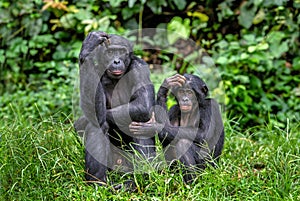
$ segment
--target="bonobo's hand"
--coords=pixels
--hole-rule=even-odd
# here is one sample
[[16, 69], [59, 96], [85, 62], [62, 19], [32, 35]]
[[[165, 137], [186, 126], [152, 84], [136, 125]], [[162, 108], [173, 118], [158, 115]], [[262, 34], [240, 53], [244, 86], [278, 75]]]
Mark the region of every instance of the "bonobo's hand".
[[92, 31], [94, 32], [90, 32], [84, 42], [88, 43], [88, 44], [96, 47], [98, 45], [104, 43], [106, 47], [108, 46], [110, 42], [109, 39], [110, 36], [106, 33], [101, 31]]
[[186, 80], [187, 79], [183, 76], [179, 74], [175, 74], [175, 75], [165, 79], [162, 85], [164, 87], [170, 90], [171, 88], [171, 90], [177, 87], [181, 87], [185, 84]]
[[156, 123], [155, 116], [154, 112], [153, 111], [151, 119], [147, 122], [132, 122], [129, 126], [129, 131], [135, 135], [139, 135], [143, 136], [152, 137], [157, 133], [158, 133], [162, 130], [164, 125], [157, 122]]
[[107, 48], [110, 43], [109, 38], [110, 37], [107, 33], [100, 31], [92, 31], [94, 32], [90, 32], [83, 42], [79, 57], [80, 63], [83, 63], [85, 59], [97, 46], [102, 44], [104, 43]]

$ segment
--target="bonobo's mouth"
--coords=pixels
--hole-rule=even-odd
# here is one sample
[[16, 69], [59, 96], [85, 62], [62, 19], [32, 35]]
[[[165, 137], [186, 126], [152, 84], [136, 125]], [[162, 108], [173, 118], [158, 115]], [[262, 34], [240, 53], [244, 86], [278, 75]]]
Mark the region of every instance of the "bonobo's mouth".
[[119, 76], [123, 74], [123, 71], [119, 70], [116, 70], [112, 71], [108, 70], [110, 74], [114, 75], [115, 76]]
[[183, 112], [187, 112], [191, 110], [192, 108], [192, 106], [190, 105], [180, 105], [180, 110]]

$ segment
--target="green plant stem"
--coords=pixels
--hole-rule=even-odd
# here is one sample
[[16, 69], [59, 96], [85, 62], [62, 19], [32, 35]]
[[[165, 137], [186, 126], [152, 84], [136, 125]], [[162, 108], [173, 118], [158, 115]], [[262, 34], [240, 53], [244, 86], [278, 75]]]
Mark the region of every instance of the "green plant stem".
[[139, 16], [139, 25], [138, 36], [138, 40], [140, 44], [141, 42], [142, 35], [142, 31], [143, 25], [142, 27], [143, 21], [143, 15], [144, 5], [143, 3], [140, 9]]

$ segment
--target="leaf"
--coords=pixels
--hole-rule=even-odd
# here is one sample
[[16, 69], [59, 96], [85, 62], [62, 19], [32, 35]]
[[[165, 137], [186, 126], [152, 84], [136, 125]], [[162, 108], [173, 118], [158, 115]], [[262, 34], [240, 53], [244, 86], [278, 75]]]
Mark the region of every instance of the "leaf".
[[281, 55], [289, 50], [288, 43], [288, 41], [286, 41], [282, 42], [279, 46], [272, 45], [270, 49], [271, 50], [271, 54], [276, 58], [279, 58]]
[[120, 5], [124, 0], [115, 0], [113, 1], [109, 1], [110, 5], [113, 7], [119, 7]]
[[209, 19], [209, 18], [206, 14], [199, 12], [195, 11], [197, 12], [188, 12], [187, 14], [188, 16], [197, 17], [203, 22], [207, 22]]
[[295, 57], [292, 62], [292, 65], [295, 70], [300, 70], [300, 57], [298, 56], [299, 57]]
[[176, 5], [179, 10], [183, 10], [184, 9], [186, 5], [186, 1], [184, 0], [174, 0], [175, 5]]
[[136, 0], [129, 0], [128, 3], [128, 7], [131, 8], [133, 7], [136, 2]]
[[248, 48], [248, 52], [251, 53], [255, 51], [256, 51], [257, 47], [256, 49], [256, 46], [249, 46]]
[[276, 58], [279, 58], [283, 53], [288, 51], [288, 41], [286, 41], [282, 42], [282, 39], [285, 38], [285, 34], [282, 32], [278, 31], [274, 31], [269, 34], [268, 33], [267, 40], [270, 45], [270, 51], [272, 55]]
[[227, 64], [228, 60], [226, 57], [219, 57], [216, 61], [217, 64]]
[[252, 75], [250, 79], [250, 84], [252, 88], [262, 89], [261, 88], [262, 84], [261, 81], [257, 76], [253, 75]]
[[279, 43], [285, 36], [286, 35], [282, 32], [278, 31], [274, 31], [270, 33], [269, 33], [267, 37], [267, 41], [269, 41], [271, 43]]
[[[121, 11], [123, 19], [124, 20], [131, 19], [135, 19], [133, 18], [132, 17], [132, 16], [139, 13], [140, 11], [140, 6], [142, 5], [137, 4], [139, 5], [134, 5], [134, 6], [130, 8], [128, 7], [123, 8]], [[115, 17], [117, 17], [116, 14]]]
[[239, 24], [246, 28], [250, 28], [252, 24], [252, 22], [255, 16], [256, 10], [257, 12], [257, 7], [249, 2], [247, 2], [242, 5], [240, 9], [240, 15], [238, 16]]
[[4, 50], [0, 50], [0, 63], [4, 63], [5, 59], [5, 54]]
[[269, 44], [267, 43], [259, 43], [257, 46], [257, 50], [267, 50], [269, 48]]
[[187, 18], [183, 20], [179, 17], [174, 17], [171, 21], [167, 26], [168, 40], [171, 43], [169, 44], [173, 44], [180, 38], [186, 39], [189, 38], [190, 34], [190, 20]]
[[76, 15], [78, 14], [69, 13], [64, 15], [63, 15], [60, 20], [61, 23], [64, 28], [66, 28], [66, 29], [75, 27], [77, 22], [75, 18], [75, 14]]
[[158, 14], [160, 14], [162, 11], [162, 6], [165, 6], [163, 7], [167, 6], [167, 2], [164, 0], [150, 0], [152, 1], [147, 1], [147, 6], [151, 9], [153, 13]]
[[265, 13], [263, 9], [260, 9], [258, 13], [257, 13], [253, 19], [252, 23], [254, 24], [258, 24], [262, 22], [265, 18]]

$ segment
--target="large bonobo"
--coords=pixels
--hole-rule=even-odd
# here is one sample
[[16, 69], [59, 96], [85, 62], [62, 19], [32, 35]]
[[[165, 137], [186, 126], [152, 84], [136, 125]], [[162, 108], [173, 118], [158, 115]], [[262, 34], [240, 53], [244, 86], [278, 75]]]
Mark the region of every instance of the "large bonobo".
[[[129, 129], [135, 134], [140, 135], [142, 134], [150, 136], [157, 132], [164, 148], [165, 153], [165, 157], [168, 162], [179, 159], [186, 167], [187, 172], [184, 177], [186, 182], [191, 181], [196, 167], [204, 169], [207, 163], [212, 163], [212, 159], [217, 159], [222, 152], [224, 141], [224, 129], [219, 107], [216, 101], [212, 99], [206, 98], [208, 94], [208, 89], [204, 81], [195, 75], [185, 74], [184, 76], [177, 74], [169, 78], [165, 79], [157, 94], [157, 105], [161, 106], [155, 108], [155, 119], [153, 116], [149, 122], [132, 122]], [[170, 88], [175, 97], [178, 104], [170, 108], [167, 118], [165, 112], [167, 109], [166, 102]]]
[[150, 111], [154, 104], [154, 87], [150, 80], [150, 72], [147, 64], [139, 58], [133, 55], [133, 45], [126, 39], [117, 35], [110, 35], [104, 32], [97, 31], [89, 33], [83, 43], [79, 57], [80, 63], [80, 106], [83, 112], [83, 116], [76, 121], [74, 126], [77, 132], [85, 132], [85, 150], [86, 178], [88, 181], [95, 182], [102, 184], [106, 182], [107, 170], [113, 169], [114, 165], [126, 166], [130, 166], [129, 161], [122, 156], [127, 154], [123, 151], [132, 148], [136, 149], [140, 154], [146, 158], [154, 157], [155, 151], [154, 137], [134, 136], [129, 132], [129, 125], [132, 121], [141, 122], [146, 122], [151, 118]]

